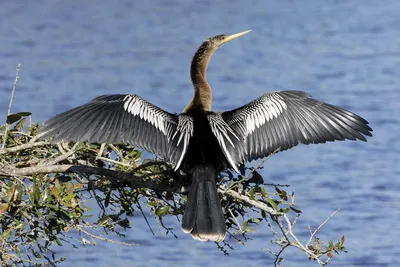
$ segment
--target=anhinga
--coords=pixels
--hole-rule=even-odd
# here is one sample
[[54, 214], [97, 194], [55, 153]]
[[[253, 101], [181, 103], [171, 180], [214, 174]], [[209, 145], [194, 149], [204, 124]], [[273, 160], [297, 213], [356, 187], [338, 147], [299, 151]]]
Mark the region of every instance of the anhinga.
[[48, 120], [41, 130], [43, 137], [55, 136], [54, 141], [63, 140], [87, 141], [95, 143], [128, 143], [153, 153], [175, 165], [175, 170], [181, 169], [191, 177], [191, 189], [182, 222], [183, 231], [190, 234], [196, 239], [202, 241], [223, 241], [226, 231], [225, 220], [218, 195], [216, 185], [218, 173], [228, 168], [233, 168], [237, 173], [239, 164], [256, 159], [265, 157], [277, 150], [287, 150], [301, 143], [307, 144], [346, 139], [367, 141], [364, 136], [372, 136], [367, 121], [355, 114], [338, 107], [313, 99], [305, 92], [297, 91], [280, 91], [266, 93], [248, 104], [234, 110], [222, 112], [211, 112], [211, 89], [206, 80], [206, 71], [209, 60], [215, 50], [222, 45], [249, 32], [246, 31], [231, 35], [220, 35], [206, 39], [194, 55], [191, 65], [190, 72], [194, 90], [194, 96], [181, 114], [170, 113], [133, 94], [118, 94], [99, 96], [88, 103], [60, 114]]

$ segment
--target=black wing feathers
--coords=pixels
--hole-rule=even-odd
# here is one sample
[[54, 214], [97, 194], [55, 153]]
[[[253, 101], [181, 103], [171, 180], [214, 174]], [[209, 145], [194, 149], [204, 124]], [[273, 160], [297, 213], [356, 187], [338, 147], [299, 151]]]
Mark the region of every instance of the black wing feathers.
[[[175, 115], [167, 112], [157, 107], [135, 95], [104, 95], [96, 98], [86, 104], [60, 114], [50, 119], [42, 126], [41, 131], [43, 134], [41, 138], [54, 137], [53, 141], [86, 141], [94, 143], [118, 143], [122, 142], [131, 144], [146, 150], [159, 156], [179, 166], [182, 153], [192, 134], [192, 122], [190, 118], [184, 115]], [[190, 128], [183, 131], [178, 130], [178, 123], [185, 122], [186, 127]], [[182, 134], [185, 138], [186, 142], [182, 141], [178, 141]]]
[[240, 138], [240, 140], [235, 140], [235, 145], [240, 142], [244, 143], [245, 148], [244, 151], [237, 150], [233, 151], [230, 157], [236, 160], [235, 164], [239, 164], [251, 160], [265, 157], [277, 150], [287, 150], [301, 143], [306, 144], [311, 144], [324, 143], [328, 141], [343, 140], [347, 139], [352, 140], [358, 139], [366, 142], [365, 136], [371, 136], [372, 129], [368, 126], [368, 121], [353, 113], [343, 109], [311, 98], [307, 93], [299, 91], [282, 91], [267, 93], [244, 106], [231, 111], [219, 113], [222, 119]]

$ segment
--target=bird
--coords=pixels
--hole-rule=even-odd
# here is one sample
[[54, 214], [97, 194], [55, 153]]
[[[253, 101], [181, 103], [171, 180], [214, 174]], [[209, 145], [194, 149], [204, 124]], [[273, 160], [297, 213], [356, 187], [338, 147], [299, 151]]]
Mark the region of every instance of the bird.
[[206, 79], [207, 66], [213, 53], [223, 45], [250, 32], [250, 30], [230, 35], [221, 34], [206, 39], [195, 52], [190, 67], [190, 75], [194, 90], [193, 97], [181, 113], [171, 113], [156, 106], [135, 94], [113, 94], [100, 96], [85, 104], [59, 114], [46, 121], [41, 128], [42, 138], [53, 138], [52, 142], [65, 141], [87, 141], [93, 143], [127, 143], [156, 155], [174, 166], [175, 171], [182, 171], [190, 177], [191, 184], [185, 209], [182, 220], [182, 230], [186, 233], [190, 233], [195, 240], [222, 242], [226, 234], [226, 223], [217, 189], [218, 174], [230, 168], [239, 173], [239, 166], [250, 161], [266, 157], [274, 152], [287, 150], [301, 144], [316, 144], [345, 139], [366, 141], [366, 136], [372, 136], [368, 121], [354, 113], [333, 105], [314, 99], [307, 92], [290, 90], [268, 92], [245, 105], [229, 111], [217, 112], [211, 110], [212, 98], [212, 90]]

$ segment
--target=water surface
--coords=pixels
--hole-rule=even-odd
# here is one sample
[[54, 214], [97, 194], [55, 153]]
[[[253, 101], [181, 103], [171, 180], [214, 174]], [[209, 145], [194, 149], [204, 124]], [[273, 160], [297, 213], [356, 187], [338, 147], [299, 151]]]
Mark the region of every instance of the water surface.
[[[105, 1], [7, 1], [2, 1], [0, 13], [0, 113], [5, 116], [16, 65], [22, 63], [20, 79], [12, 111], [32, 111], [35, 120], [42, 121], [57, 113], [84, 103], [101, 94], [120, 93], [134, 93], [171, 112], [180, 112], [193, 95], [188, 70], [191, 57], [205, 37], [223, 33], [229, 34], [249, 29], [253, 32], [222, 47], [212, 58], [207, 77], [214, 91], [213, 109], [218, 110], [232, 109], [246, 103], [268, 91], [290, 89], [307, 91], [317, 98], [348, 109], [366, 118], [374, 130], [374, 136], [366, 142], [341, 142], [315, 146], [300, 146], [288, 152], [280, 153], [267, 162], [262, 173], [267, 181], [278, 183], [288, 183], [297, 196], [297, 203], [303, 212], [295, 232], [303, 241], [308, 239], [307, 224], [315, 227], [337, 208], [342, 210], [321, 230], [321, 238], [328, 239], [345, 235], [348, 253], [335, 258], [331, 266], [400, 266], [398, 245], [400, 212], [399, 118], [400, 82], [400, 3], [396, 1], [282, 1], [278, 0], [230, 1], [119, 1], [115, 2]], [[132, 219], [132, 227], [120, 241], [139, 243], [139, 247], [128, 247], [98, 242], [97, 246], [74, 249], [67, 245], [57, 249], [59, 255], [69, 259], [60, 266], [200, 266], [216, 265], [222, 266], [271, 265], [273, 259], [265, 249], [270, 246], [271, 233], [265, 225], [259, 226], [245, 246], [230, 242], [236, 249], [227, 257], [217, 250], [215, 244], [196, 242], [181, 232], [179, 223], [172, 217], [166, 223], [175, 229], [178, 239], [159, 230], [152, 235], [141, 215]], [[291, 248], [283, 255], [286, 259], [284, 266], [312, 266], [301, 252]], [[152, 222], [153, 229], [158, 230], [157, 225]]]

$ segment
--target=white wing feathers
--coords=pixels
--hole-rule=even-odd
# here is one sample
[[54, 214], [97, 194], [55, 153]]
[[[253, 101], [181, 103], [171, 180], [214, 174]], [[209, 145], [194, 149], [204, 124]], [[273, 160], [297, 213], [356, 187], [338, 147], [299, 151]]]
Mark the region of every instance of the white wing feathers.
[[[353, 140], [358, 139], [365, 141], [364, 135], [371, 136], [371, 130], [367, 121], [355, 114], [335, 106], [312, 99], [306, 93], [298, 91], [283, 91], [267, 93], [244, 106], [234, 110], [220, 113], [210, 112], [207, 117], [211, 130], [217, 139], [222, 150], [229, 164], [238, 172], [238, 164], [255, 159], [265, 157], [277, 150], [285, 150], [295, 146], [299, 143], [307, 144], [349, 139]], [[194, 133], [194, 122], [191, 116], [183, 114], [172, 114], [165, 111], [135, 95], [105, 95], [96, 98], [86, 104], [57, 115], [46, 122], [41, 129], [41, 138], [54, 137], [54, 141], [62, 140], [69, 141], [87, 141], [95, 143], [115, 143], [124, 142], [134, 145], [157, 155], [175, 165], [175, 169], [179, 168], [187, 151], [190, 140]]]
[[146, 101], [136, 95], [105, 95], [96, 98], [86, 104], [57, 115], [46, 122], [41, 128], [42, 138], [54, 137], [53, 141], [87, 141], [95, 143], [116, 143], [123, 142], [134, 145], [155, 154], [168, 161], [174, 164], [176, 169], [178, 169], [186, 152], [189, 140], [193, 134], [193, 122], [192, 118], [181, 114], [177, 115], [169, 113]]
[[229, 163], [235, 170], [235, 171], [239, 172], [237, 165], [237, 159], [233, 156], [235, 155], [234, 151], [240, 148], [242, 141], [238, 136], [233, 130], [222, 118], [220, 113], [210, 113], [207, 117], [212, 131], [216, 137], [223, 152]]
[[277, 150], [287, 150], [301, 143], [306, 144], [349, 139], [366, 141], [364, 135], [371, 136], [370, 128], [367, 121], [355, 114], [335, 106], [310, 98], [308, 94], [300, 91], [280, 91], [267, 93], [244, 106], [234, 110], [220, 113], [212, 113], [208, 115], [211, 128], [219, 143], [230, 165], [237, 171], [237, 166], [242, 163], [267, 156]]

